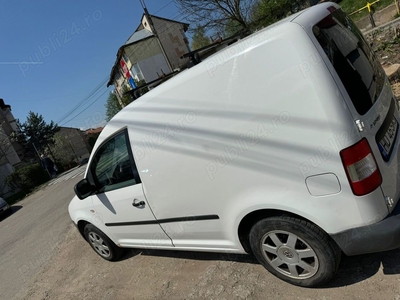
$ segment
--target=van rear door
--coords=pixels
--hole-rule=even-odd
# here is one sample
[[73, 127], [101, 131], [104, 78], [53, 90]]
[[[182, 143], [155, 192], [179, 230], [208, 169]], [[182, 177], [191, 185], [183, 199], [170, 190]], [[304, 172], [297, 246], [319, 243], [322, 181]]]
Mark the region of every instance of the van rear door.
[[400, 186], [398, 178], [399, 172], [398, 166], [399, 162], [398, 150], [399, 144], [399, 118], [397, 101], [393, 96], [390, 85], [381, 65], [359, 30], [351, 20], [340, 8], [330, 14], [313, 27], [313, 32], [323, 50], [332, 64], [340, 80], [338, 85], [348, 103], [349, 108], [362, 137], [367, 139], [371, 148], [382, 176], [381, 189], [386, 200], [393, 199], [393, 205], [389, 210], [393, 209], [400, 195]]

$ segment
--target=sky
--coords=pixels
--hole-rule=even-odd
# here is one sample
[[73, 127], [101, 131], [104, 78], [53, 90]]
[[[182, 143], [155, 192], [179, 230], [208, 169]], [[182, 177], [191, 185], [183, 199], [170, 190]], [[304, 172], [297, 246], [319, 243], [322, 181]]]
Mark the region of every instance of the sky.
[[[109, 94], [113, 88], [106, 86], [119, 49], [136, 29], [140, 22], [143, 11], [139, 0], [114, 0], [110, 1], [80, 0], [52, 0], [0, 0], [0, 98], [10, 105], [15, 118], [25, 123], [29, 111], [42, 115], [47, 123], [54, 121], [60, 126], [87, 129], [105, 125], [105, 105]], [[162, 17], [184, 21], [173, 1], [167, 0], [144, 0], [150, 13]]]

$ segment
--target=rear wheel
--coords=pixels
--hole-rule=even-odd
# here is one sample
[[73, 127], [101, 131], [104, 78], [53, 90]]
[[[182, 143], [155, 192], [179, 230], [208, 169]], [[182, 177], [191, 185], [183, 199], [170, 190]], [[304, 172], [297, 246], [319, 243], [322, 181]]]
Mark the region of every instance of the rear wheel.
[[255, 224], [250, 232], [250, 243], [254, 254], [258, 260], [266, 269], [277, 277], [292, 284], [307, 287], [311, 287], [321, 285], [331, 279], [336, 273], [340, 260], [340, 249], [330, 240], [329, 236], [316, 226], [306, 221], [284, 216], [264, 219]]
[[119, 259], [123, 253], [123, 249], [115, 245], [105, 234], [92, 224], [87, 224], [84, 229], [84, 234], [88, 242], [91, 246], [95, 252], [103, 258], [110, 261], [115, 261]]

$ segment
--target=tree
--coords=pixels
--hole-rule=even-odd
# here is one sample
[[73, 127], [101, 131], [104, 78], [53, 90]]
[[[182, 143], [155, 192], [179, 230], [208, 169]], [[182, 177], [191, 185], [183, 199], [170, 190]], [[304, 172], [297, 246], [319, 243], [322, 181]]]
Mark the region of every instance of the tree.
[[113, 116], [117, 114], [122, 108], [122, 107], [115, 93], [116, 92], [110, 92], [106, 103], [105, 105], [106, 107], [106, 120], [109, 121], [111, 120]]
[[228, 21], [233, 21], [239, 23], [242, 30], [243, 29], [249, 30], [250, 15], [252, 8], [256, 2], [255, 0], [175, 0], [175, 2], [178, 6], [180, 11], [189, 22], [198, 24], [206, 30], [210, 29], [213, 30], [218, 29], [223, 32]]
[[90, 151], [92, 151], [92, 149], [93, 149], [96, 142], [100, 134], [101, 133], [92, 133], [94, 134], [90, 134], [88, 138], [88, 144], [90, 148]]
[[205, 34], [205, 30], [202, 26], [198, 25], [194, 30], [194, 32], [192, 42], [192, 50], [200, 49], [201, 48], [210, 45], [211, 41], [210, 40]]
[[253, 29], [259, 27], [264, 27], [272, 24], [311, 5], [309, 0], [278, 0], [280, 1], [272, 0], [260, 0], [254, 4], [251, 10], [251, 26]]
[[18, 129], [14, 136], [15, 140], [17, 140], [26, 149], [31, 151], [35, 149], [44, 151], [45, 148], [51, 152], [49, 146], [54, 143], [53, 138], [54, 134], [60, 130], [59, 126], [52, 121], [48, 125], [45, 121], [42, 115], [30, 111], [26, 120], [23, 124], [18, 119], [16, 123]]
[[74, 150], [70, 143], [59, 133], [54, 134], [54, 144], [52, 148], [54, 155], [55, 160], [63, 166], [67, 166], [78, 160], [75, 155]]
[[36, 187], [40, 185], [49, 180], [49, 175], [42, 166], [38, 163], [26, 166], [25, 166], [17, 170], [11, 174], [6, 178], [6, 184], [10, 187], [14, 189], [19, 188], [25, 193], [32, 191]]
[[242, 26], [237, 22], [232, 20], [229, 20], [225, 25], [224, 31], [225, 37], [229, 37], [234, 35], [238, 33], [238, 32], [242, 30]]
[[128, 88], [124, 87], [122, 89], [122, 94], [121, 103], [119, 100], [116, 94], [117, 93], [116, 91], [110, 92], [107, 101], [105, 105], [106, 109], [106, 120], [109, 121], [111, 120], [113, 116], [117, 114], [121, 109], [131, 103], [131, 99], [128, 95], [127, 97], [126, 94], [129, 90]]

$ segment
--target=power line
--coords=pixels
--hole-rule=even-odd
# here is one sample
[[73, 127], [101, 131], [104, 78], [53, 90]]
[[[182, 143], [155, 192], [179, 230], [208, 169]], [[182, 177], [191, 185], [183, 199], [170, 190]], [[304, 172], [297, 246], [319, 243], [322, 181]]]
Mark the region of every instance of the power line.
[[161, 8], [155, 12], [153, 13], [155, 14], [162, 10], [175, 1], [173, 1], [173, 0], [169, 2]]
[[[108, 76], [104, 79], [103, 79], [101, 83], [94, 88], [91, 92], [69, 111], [58, 120], [57, 123], [65, 124], [73, 120], [78, 116], [80, 115], [90, 107], [102, 97], [108, 90], [109, 89], [107, 89], [84, 109], [72, 118], [67, 121], [63, 121], [66, 119], [79, 109], [83, 107], [84, 105], [88, 103], [88, 101], [98, 93], [103, 86], [108, 80]], [[172, 0], [163, 6], [154, 13], [157, 13], [164, 9], [174, 1]], [[142, 7], [146, 7], [144, 0], [139, 0], [139, 1], [142, 6]], [[179, 14], [174, 13], [174, 18], [178, 17], [182, 15], [182, 13], [177, 13]], [[173, 26], [168, 27], [164, 30], [160, 33], [162, 33], [175, 25], [171, 25]], [[143, 49], [143, 50], [139, 56], [140, 57], [147, 49]], [[179, 19], [182, 20], [183, 18]], [[145, 47], [144, 44], [143, 47]]]
[[93, 90], [91, 92], [69, 111], [60, 118], [57, 122], [58, 124], [67, 118], [81, 107], [92, 97], [100, 90], [104, 83], [104, 81], [100, 84]]
[[96, 102], [107, 92], [110, 90], [108, 88], [100, 95], [90, 104], [83, 110], [72, 118], [67, 121], [64, 122], [60, 125], [66, 124], [73, 120], [84, 112]]
[[107, 81], [108, 80], [108, 76], [100, 82], [93, 90], [76, 105], [69, 111], [58, 120], [57, 123], [60, 123], [67, 118], [77, 110], [81, 107], [95, 95], [103, 86]]

